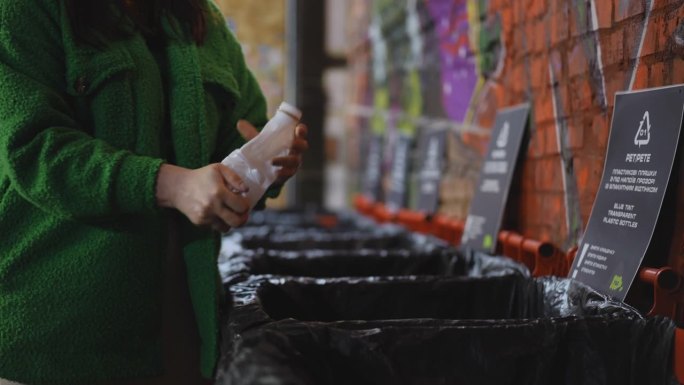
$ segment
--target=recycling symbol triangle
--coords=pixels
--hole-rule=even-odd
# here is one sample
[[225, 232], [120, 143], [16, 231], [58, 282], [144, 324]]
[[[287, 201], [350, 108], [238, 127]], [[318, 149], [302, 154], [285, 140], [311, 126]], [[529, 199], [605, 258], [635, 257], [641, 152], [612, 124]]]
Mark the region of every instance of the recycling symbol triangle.
[[640, 147], [643, 145], [647, 145], [650, 141], [651, 134], [650, 136], [651, 129], [650, 116], [648, 111], [646, 111], [640, 123], [639, 128], [637, 132], [634, 140], [634, 144]]
[[508, 121], [505, 121], [500, 133], [496, 141], [497, 148], [501, 148], [505, 147], [508, 143], [509, 136], [510, 132], [510, 125]]

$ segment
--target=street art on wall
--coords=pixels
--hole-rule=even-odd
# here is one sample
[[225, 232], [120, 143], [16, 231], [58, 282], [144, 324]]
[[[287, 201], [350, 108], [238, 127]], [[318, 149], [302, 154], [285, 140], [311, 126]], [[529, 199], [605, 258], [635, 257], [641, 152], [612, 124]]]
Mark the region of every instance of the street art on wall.
[[272, 115], [284, 97], [285, 65], [286, 50], [285, 41], [285, 0], [280, 0], [264, 2], [245, 2], [237, 0], [218, 0], [217, 3], [225, 16], [226, 24], [236, 35], [242, 46], [244, 55], [249, 68], [253, 71], [266, 97], [270, 114]]
[[440, 64], [438, 69], [441, 74], [442, 84], [443, 105], [448, 117], [457, 122], [463, 122], [465, 118], [478, 81], [476, 67], [476, 60], [471, 45], [467, 0], [428, 0], [426, 3], [434, 30], [439, 42]]
[[[243, 52], [248, 66], [254, 74], [263, 92], [267, 102], [269, 116], [272, 116], [285, 97], [284, 89], [286, 48], [285, 41], [285, 0], [274, 0], [266, 2], [245, 2], [237, 0], [216, 0], [224, 16], [227, 26], [237, 37], [242, 46]], [[267, 201], [267, 205], [272, 208], [283, 208], [287, 202], [288, 187], [287, 185], [277, 199], [271, 199]]]
[[[439, 123], [447, 120], [452, 133], [449, 139], [449, 166], [442, 191], [440, 211], [463, 221], [472, 192], [473, 180], [477, 174], [471, 171], [479, 165], [487, 137], [481, 133], [491, 127], [498, 109], [525, 102], [532, 104], [530, 144], [522, 167], [522, 180], [517, 200], [511, 202], [518, 211], [515, 227], [526, 236], [552, 242], [567, 250], [577, 244], [587, 222], [600, 181], [613, 107], [615, 92], [684, 83], [684, 4], [678, 0], [543, 0], [518, 1], [498, 0], [418, 0], [416, 6], [420, 24], [423, 58], [418, 68], [419, 80], [422, 98], [421, 121]], [[407, 100], [401, 93], [415, 93], [415, 88], [390, 87], [388, 100]], [[393, 28], [404, 28], [405, 23], [389, 21], [381, 31], [386, 36], [394, 36]], [[394, 42], [388, 39], [388, 51], [394, 50]], [[397, 76], [411, 77], [410, 73], [395, 72]], [[400, 57], [389, 55], [394, 66]], [[399, 110], [405, 109], [406, 105], [395, 103]], [[377, 1], [365, 0], [370, 5]]]

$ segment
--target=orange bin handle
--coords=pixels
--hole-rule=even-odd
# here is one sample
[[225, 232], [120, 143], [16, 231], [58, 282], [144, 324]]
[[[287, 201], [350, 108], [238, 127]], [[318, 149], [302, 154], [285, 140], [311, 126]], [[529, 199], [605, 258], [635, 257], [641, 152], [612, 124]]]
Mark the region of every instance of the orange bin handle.
[[674, 359], [674, 366], [675, 374], [677, 379], [680, 384], [684, 384], [684, 329], [677, 328], [675, 334]]

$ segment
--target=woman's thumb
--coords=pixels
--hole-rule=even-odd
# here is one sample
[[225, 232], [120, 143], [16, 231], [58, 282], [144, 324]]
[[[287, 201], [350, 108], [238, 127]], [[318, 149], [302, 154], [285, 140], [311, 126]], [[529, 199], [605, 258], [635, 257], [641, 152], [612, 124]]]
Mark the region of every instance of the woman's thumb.
[[239, 120], [237, 124], [237, 129], [238, 131], [244, 139], [248, 141], [252, 139], [258, 135], [259, 133], [255, 127], [252, 124], [245, 120]]

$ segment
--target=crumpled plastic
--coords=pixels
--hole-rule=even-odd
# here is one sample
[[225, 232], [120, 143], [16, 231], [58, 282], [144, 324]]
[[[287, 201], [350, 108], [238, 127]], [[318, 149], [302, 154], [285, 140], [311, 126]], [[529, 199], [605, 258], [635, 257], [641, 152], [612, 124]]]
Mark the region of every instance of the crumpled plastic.
[[637, 310], [609, 298], [576, 281], [555, 277], [531, 278], [528, 269], [515, 261], [466, 249], [455, 249], [431, 237], [413, 234], [396, 226], [380, 226], [353, 215], [340, 215], [333, 226], [321, 227], [316, 213], [268, 213], [251, 219], [249, 225], [230, 234], [232, 242], [225, 243], [219, 266], [234, 306], [227, 308], [223, 328], [222, 354], [217, 371], [215, 384], [272, 384], [466, 384], [493, 385], [676, 384], [672, 371], [672, 347], [675, 324], [664, 318], [644, 319]]
[[375, 227], [376, 223], [370, 219], [350, 211], [332, 212], [324, 210], [310, 210], [288, 209], [286, 210], [274, 210], [254, 211], [250, 213], [250, 217], [247, 223], [237, 231], [258, 227], [284, 228], [293, 229], [314, 228], [321, 229], [324, 222], [323, 218], [330, 220], [335, 224], [329, 228], [335, 230], [355, 229], [369, 227]]
[[312, 229], [289, 232], [270, 231], [273, 227], [263, 226], [252, 230], [239, 232], [224, 240], [222, 252], [219, 259], [219, 268], [224, 282], [230, 284], [243, 280], [252, 275], [269, 275], [315, 277], [325, 278], [333, 277], [381, 276], [433, 275], [446, 276], [484, 276], [518, 274], [529, 276], [529, 272], [525, 266], [506, 257], [494, 256], [464, 248], [457, 249], [434, 237], [421, 234], [409, 233], [397, 226], [383, 226], [370, 231], [340, 231], [333, 234]]
[[387, 277], [340, 279], [253, 277], [232, 287], [235, 305], [224, 330], [224, 354], [219, 366], [216, 384], [540, 384], [676, 384], [670, 369], [674, 324], [665, 318], [643, 319], [635, 309], [607, 297], [578, 282], [568, 279], [548, 277], [534, 279], [516, 274], [492, 277]]
[[342, 232], [330, 229], [308, 228], [296, 230], [266, 228], [266, 232], [254, 229], [250, 231], [243, 229], [241, 242], [242, 246], [247, 249], [294, 250], [329, 249], [350, 249], [369, 248], [398, 249], [410, 247], [411, 243], [409, 233], [404, 229], [398, 226], [380, 226], [373, 229], [352, 229]]

